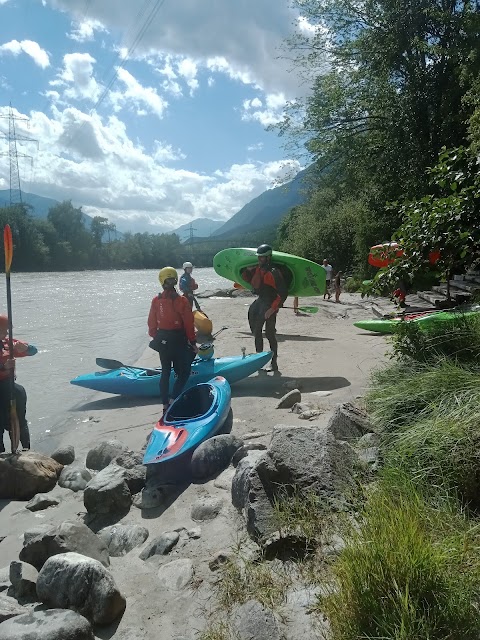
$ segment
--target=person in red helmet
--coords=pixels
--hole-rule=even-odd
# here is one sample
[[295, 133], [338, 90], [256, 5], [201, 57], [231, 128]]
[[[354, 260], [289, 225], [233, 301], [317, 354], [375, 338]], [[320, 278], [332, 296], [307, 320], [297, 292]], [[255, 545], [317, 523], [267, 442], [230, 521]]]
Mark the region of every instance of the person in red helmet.
[[276, 321], [278, 310], [283, 304], [287, 296], [287, 288], [282, 274], [279, 269], [272, 265], [272, 246], [265, 244], [259, 246], [256, 253], [258, 258], [258, 266], [245, 268], [241, 274], [243, 279], [251, 284], [258, 297], [249, 307], [248, 318], [251, 331], [255, 339], [255, 345], [257, 353], [263, 351], [263, 340], [262, 331], [265, 324], [265, 334], [272, 352], [271, 371], [278, 371], [278, 345], [276, 335]]
[[[149, 336], [153, 339], [150, 343], [151, 348], [159, 352], [162, 371], [160, 382], [160, 393], [165, 413], [170, 404], [182, 391], [190, 375], [192, 362], [198, 350], [194, 326], [194, 318], [188, 298], [178, 294], [175, 287], [178, 282], [178, 275], [174, 267], [163, 267], [159, 273], [159, 280], [163, 290], [152, 301], [148, 319], [148, 328]], [[171, 398], [169, 391], [171, 370], [172, 366], [177, 376], [173, 389]]]
[[[7, 337], [8, 333], [8, 316], [1, 314], [0, 319], [0, 429], [0, 453], [5, 451], [3, 439], [3, 431], [9, 431], [10, 425], [10, 380], [11, 370], [15, 368], [15, 359], [21, 357], [35, 355], [37, 351], [36, 347], [27, 343], [13, 339], [13, 358], [9, 350], [9, 346]], [[30, 449], [30, 436], [26, 414], [27, 395], [24, 387], [15, 382], [15, 390], [16, 410], [20, 427], [20, 441], [23, 449], [26, 450]]]

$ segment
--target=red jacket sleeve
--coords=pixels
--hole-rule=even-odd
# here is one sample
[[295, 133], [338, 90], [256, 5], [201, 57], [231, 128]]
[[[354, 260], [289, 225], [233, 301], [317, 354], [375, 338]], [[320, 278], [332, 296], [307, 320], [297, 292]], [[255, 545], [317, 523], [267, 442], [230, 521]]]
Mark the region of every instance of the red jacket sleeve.
[[147, 322], [148, 326], [148, 332], [150, 337], [154, 338], [157, 332], [157, 324], [156, 303], [157, 297], [152, 300]]
[[264, 284], [265, 284], [271, 287], [276, 291], [277, 291], [277, 295], [273, 302], [272, 301], [271, 307], [274, 311], [278, 311], [280, 305], [282, 301], [281, 297], [278, 293], [275, 278], [271, 271], [267, 271], [264, 276]]
[[195, 343], [196, 339], [194, 323], [194, 316], [190, 306], [190, 304], [186, 297], [179, 297], [176, 299], [179, 306], [179, 311], [182, 318], [184, 328], [187, 338], [191, 343]]

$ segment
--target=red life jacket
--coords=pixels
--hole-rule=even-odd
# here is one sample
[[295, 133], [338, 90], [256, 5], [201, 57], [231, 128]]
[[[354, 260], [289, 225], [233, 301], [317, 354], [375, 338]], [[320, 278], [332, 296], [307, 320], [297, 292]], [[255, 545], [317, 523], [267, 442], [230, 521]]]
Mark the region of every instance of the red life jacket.
[[159, 330], [184, 331], [189, 342], [195, 342], [196, 340], [194, 325], [194, 317], [188, 300], [174, 291], [164, 291], [153, 298], [148, 319], [148, 327], [150, 337], [154, 338]]

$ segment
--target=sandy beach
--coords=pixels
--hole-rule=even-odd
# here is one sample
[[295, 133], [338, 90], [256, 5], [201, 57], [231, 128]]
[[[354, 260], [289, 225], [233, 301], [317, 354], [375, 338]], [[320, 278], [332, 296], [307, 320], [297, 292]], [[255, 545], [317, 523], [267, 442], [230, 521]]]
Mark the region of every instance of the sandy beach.
[[[208, 565], [209, 559], [218, 551], [230, 548], [242, 535], [242, 524], [231, 502], [228, 482], [216, 479], [203, 484], [191, 484], [181, 490], [169, 504], [155, 509], [143, 510], [134, 505], [120, 522], [145, 526], [149, 531], [149, 540], [165, 531], [201, 529], [199, 538], [182, 537], [169, 556], [157, 556], [147, 561], [140, 560], [138, 547], [125, 556], [111, 558], [111, 570], [117, 584], [127, 599], [127, 608], [121, 619], [115, 626], [96, 629], [97, 638], [114, 638], [118, 640], [159, 640], [175, 638], [192, 640], [203, 627], [209, 611], [214, 607], [211, 586], [215, 577]], [[315, 403], [323, 412], [314, 422], [327, 419], [332, 408], [340, 402], [357, 400], [363, 395], [371, 370], [383, 362], [387, 344], [383, 337], [363, 332], [352, 325], [356, 319], [372, 317], [370, 300], [362, 300], [358, 294], [342, 294], [342, 304], [311, 298], [299, 302], [320, 307], [318, 314], [295, 316], [293, 309], [281, 309], [277, 323], [280, 374], [261, 372], [232, 386], [233, 433], [248, 442], [253, 441], [268, 444], [272, 428], [277, 424], [298, 424], [299, 416], [275, 408], [279, 399], [291, 388], [300, 388], [303, 400]], [[142, 399], [131, 399], [98, 394], [98, 398], [79, 408], [80, 425], [59, 435], [60, 443], [74, 445], [76, 454], [76, 464], [83, 463], [89, 449], [101, 440], [118, 439], [135, 451], [139, 451], [159, 416], [159, 402]], [[1, 535], [6, 537], [0, 542], [0, 567], [8, 567], [10, 561], [17, 558], [23, 542], [23, 532], [40, 524], [59, 523], [65, 520], [84, 520], [83, 492], [75, 493], [57, 486], [51, 494], [61, 499], [58, 506], [33, 513], [27, 510], [23, 502], [5, 501], [0, 502]], [[253, 337], [248, 333], [247, 310], [252, 298], [206, 299], [200, 302], [213, 322], [214, 331], [227, 326], [215, 342], [216, 355], [239, 355], [244, 345], [249, 353], [254, 350]], [[194, 574], [191, 587], [179, 592], [166, 588], [157, 578], [159, 565], [179, 558], [191, 558]], [[215, 519], [199, 523], [191, 520], [191, 504], [206, 494], [223, 500], [222, 510]], [[138, 364], [157, 367], [157, 354], [147, 347]], [[220, 477], [231, 478], [231, 468]]]

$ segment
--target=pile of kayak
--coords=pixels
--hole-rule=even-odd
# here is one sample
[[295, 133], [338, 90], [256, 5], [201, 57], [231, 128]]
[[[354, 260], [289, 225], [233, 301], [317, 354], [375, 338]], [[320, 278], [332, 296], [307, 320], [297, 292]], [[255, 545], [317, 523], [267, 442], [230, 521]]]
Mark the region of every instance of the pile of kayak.
[[392, 334], [400, 323], [407, 322], [415, 324], [423, 329], [427, 329], [431, 326], [454, 322], [460, 318], [467, 317], [473, 317], [480, 314], [480, 305], [465, 307], [459, 307], [445, 311], [431, 310], [400, 314], [381, 318], [376, 318], [354, 322], [354, 326], [369, 331], [385, 334]]

